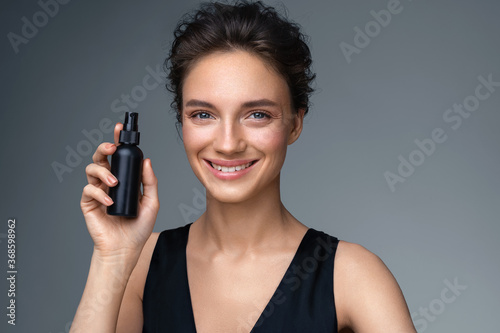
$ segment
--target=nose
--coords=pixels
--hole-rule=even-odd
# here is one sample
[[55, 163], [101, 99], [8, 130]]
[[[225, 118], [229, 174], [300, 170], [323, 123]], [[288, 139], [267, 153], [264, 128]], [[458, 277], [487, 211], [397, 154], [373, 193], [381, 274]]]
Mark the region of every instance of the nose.
[[222, 154], [229, 155], [244, 151], [246, 149], [246, 145], [243, 127], [236, 122], [230, 119], [227, 119], [219, 124], [219, 127], [216, 132], [216, 136], [214, 140], [214, 149], [218, 152]]

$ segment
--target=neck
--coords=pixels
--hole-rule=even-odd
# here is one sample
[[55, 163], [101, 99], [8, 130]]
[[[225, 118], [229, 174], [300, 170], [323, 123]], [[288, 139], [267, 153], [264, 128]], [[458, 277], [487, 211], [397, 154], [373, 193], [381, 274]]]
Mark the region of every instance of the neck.
[[299, 223], [286, 209], [280, 200], [279, 181], [279, 175], [275, 182], [271, 183], [269, 188], [258, 193], [260, 194], [244, 201], [235, 203], [221, 202], [213, 198], [207, 191], [207, 209], [200, 218], [201, 229], [205, 239], [207, 247], [236, 256], [247, 255], [253, 251], [261, 250], [270, 245], [282, 242], [295, 223]]

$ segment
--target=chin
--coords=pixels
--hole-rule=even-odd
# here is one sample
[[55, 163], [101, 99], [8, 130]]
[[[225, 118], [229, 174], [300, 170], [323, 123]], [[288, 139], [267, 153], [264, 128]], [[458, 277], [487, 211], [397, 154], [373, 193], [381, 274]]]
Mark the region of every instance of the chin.
[[210, 192], [207, 188], [207, 198], [223, 203], [238, 203], [243, 202], [249, 199], [250, 198], [247, 193], [243, 193], [235, 188], [234, 192], [233, 190], [217, 190], [214, 192]]

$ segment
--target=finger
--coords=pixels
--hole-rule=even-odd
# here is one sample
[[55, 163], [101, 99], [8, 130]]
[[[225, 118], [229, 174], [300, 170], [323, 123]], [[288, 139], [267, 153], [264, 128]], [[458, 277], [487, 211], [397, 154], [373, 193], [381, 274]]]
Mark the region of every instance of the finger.
[[106, 206], [113, 204], [113, 200], [102, 190], [88, 183], [83, 189], [82, 193], [81, 204], [82, 209], [89, 205], [95, 204], [96, 201]]
[[151, 202], [155, 208], [159, 208], [158, 189], [158, 181], [156, 177], [152, 168], [151, 159], [144, 159], [143, 166], [142, 180], [143, 188], [143, 192], [142, 200], [147, 200]]
[[115, 125], [114, 132], [114, 141], [115, 145], [119, 146], [119, 140], [120, 132], [123, 128], [123, 124], [119, 122]]
[[[86, 171], [88, 183], [98, 187], [102, 189], [106, 189], [108, 187], [112, 187], [117, 185], [118, 181], [114, 175], [110, 171], [110, 170], [102, 166], [93, 163], [86, 166]], [[101, 186], [105, 184], [107, 186]]]
[[110, 165], [108, 160], [108, 156], [113, 154], [115, 151], [116, 147], [117, 146], [113, 144], [108, 142], [104, 142], [99, 145], [94, 154], [92, 158], [93, 162], [98, 165], [105, 167], [110, 170]]

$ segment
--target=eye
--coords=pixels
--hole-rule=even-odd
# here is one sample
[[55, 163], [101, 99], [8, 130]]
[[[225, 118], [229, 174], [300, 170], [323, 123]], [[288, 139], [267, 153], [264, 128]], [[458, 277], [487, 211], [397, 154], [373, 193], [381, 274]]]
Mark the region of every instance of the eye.
[[255, 115], [254, 119], [261, 119], [270, 118], [270, 116], [267, 112], [261, 111], [255, 111], [257, 112], [253, 112], [252, 115]]
[[204, 119], [208, 119], [212, 116], [209, 113], [201, 111], [197, 112], [195, 112], [190, 115], [190, 118]]

